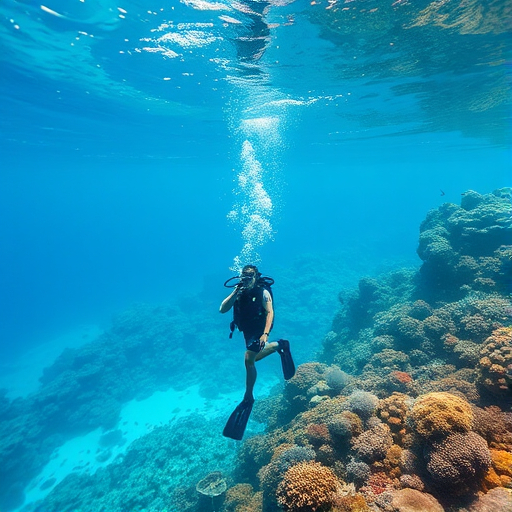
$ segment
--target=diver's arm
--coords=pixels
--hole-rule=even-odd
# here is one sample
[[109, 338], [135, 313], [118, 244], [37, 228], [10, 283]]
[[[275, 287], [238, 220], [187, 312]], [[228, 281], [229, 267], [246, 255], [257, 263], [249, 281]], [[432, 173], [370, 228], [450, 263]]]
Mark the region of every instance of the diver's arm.
[[264, 332], [262, 336], [266, 336], [265, 342], [268, 338], [268, 335], [272, 327], [273, 320], [274, 318], [274, 314], [272, 300], [269, 293], [267, 300], [263, 299], [263, 306], [267, 313], [266, 318]]
[[232, 307], [240, 291], [240, 287], [236, 287], [230, 295], [223, 300], [221, 304], [219, 309], [220, 313], [225, 313], [229, 311]]

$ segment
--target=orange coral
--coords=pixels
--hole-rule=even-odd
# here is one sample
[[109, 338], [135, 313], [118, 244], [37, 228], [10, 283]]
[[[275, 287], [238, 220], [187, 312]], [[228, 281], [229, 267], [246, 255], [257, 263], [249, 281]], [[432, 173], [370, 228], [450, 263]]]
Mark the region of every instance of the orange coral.
[[409, 373], [395, 370], [390, 373], [391, 377], [395, 379], [404, 384], [411, 383], [413, 379], [411, 375]]
[[477, 366], [479, 373], [479, 382], [489, 391], [497, 395], [502, 395], [509, 392], [509, 385], [511, 380], [512, 372], [512, 328], [508, 327], [503, 327], [493, 331], [492, 335], [486, 339], [480, 352], [481, 358]]
[[392, 433], [394, 443], [403, 446], [406, 444], [406, 435], [409, 433], [405, 421], [408, 409], [406, 402], [408, 396], [401, 393], [394, 392], [392, 395], [384, 399], [380, 400], [377, 411], [377, 415], [382, 421], [388, 425]]
[[492, 465], [498, 475], [504, 475], [512, 477], [512, 453], [503, 450], [499, 450], [491, 449], [490, 451], [491, 453]]
[[432, 392], [418, 398], [410, 413], [410, 418], [412, 421], [413, 427], [417, 433], [427, 438], [438, 436], [443, 436], [453, 432], [468, 432], [471, 428], [473, 417], [473, 413], [471, 407], [467, 401], [459, 397], [449, 393], [443, 392]]
[[503, 486], [500, 478], [497, 474], [493, 467], [491, 467], [486, 474], [483, 479], [480, 485], [480, 489], [484, 492], [488, 492], [490, 489]]
[[312, 512], [330, 508], [334, 503], [336, 492], [339, 486], [339, 482], [333, 472], [328, 468], [317, 462], [303, 462], [290, 467], [279, 485], [276, 493], [278, 504], [288, 511], [293, 512]]

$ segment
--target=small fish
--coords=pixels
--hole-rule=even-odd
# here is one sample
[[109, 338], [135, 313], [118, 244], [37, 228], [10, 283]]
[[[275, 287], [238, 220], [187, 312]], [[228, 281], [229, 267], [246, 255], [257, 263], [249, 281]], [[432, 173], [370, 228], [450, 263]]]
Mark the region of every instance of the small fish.
[[441, 189], [440, 188], [441, 196], [444, 196], [445, 194], [445, 192]]

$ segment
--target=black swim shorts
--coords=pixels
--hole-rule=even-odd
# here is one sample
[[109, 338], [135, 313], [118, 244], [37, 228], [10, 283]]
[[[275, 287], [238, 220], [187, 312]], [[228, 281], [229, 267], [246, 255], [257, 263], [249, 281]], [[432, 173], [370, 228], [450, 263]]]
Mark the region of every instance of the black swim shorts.
[[261, 350], [260, 338], [262, 334], [252, 335], [246, 335], [244, 332], [244, 336], [246, 345], [246, 349], [254, 352], [259, 353], [262, 349]]

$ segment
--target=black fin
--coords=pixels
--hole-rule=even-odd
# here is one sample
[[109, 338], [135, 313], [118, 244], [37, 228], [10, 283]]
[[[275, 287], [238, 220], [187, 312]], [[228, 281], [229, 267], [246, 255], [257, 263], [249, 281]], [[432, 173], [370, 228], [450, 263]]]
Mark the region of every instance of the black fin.
[[244, 400], [238, 405], [230, 416], [223, 431], [223, 436], [236, 440], [241, 440], [244, 434], [249, 417], [251, 413], [254, 401]]
[[290, 350], [290, 345], [288, 340], [281, 339], [276, 342], [279, 344], [277, 351], [281, 358], [282, 367], [283, 371], [284, 379], [287, 380], [291, 379], [295, 374], [295, 366]]

